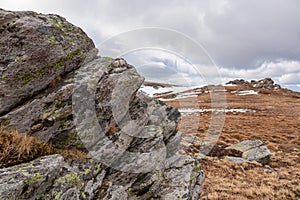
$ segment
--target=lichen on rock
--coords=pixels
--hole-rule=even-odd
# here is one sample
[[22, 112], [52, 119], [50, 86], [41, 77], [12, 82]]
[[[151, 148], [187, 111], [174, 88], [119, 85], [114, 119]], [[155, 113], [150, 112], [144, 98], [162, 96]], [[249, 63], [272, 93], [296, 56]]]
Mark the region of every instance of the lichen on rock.
[[33, 136], [47, 143], [57, 149], [79, 149], [89, 154], [85, 160], [68, 160], [59, 155], [46, 156], [16, 166], [0, 169], [0, 198], [33, 199], [191, 199], [199, 198], [204, 177], [199, 160], [176, 153], [182, 134], [176, 130], [181, 116], [178, 110], [137, 91], [145, 79], [138, 74], [134, 67], [121, 58], [116, 59], [98, 56], [93, 43], [81, 29], [69, 23], [62, 17], [55, 15], [45, 15], [32, 12], [12, 12], [0, 10], [1, 43], [0, 52], [0, 75], [1, 79], [0, 94], [0, 124], [7, 130], [17, 129], [19, 132]]

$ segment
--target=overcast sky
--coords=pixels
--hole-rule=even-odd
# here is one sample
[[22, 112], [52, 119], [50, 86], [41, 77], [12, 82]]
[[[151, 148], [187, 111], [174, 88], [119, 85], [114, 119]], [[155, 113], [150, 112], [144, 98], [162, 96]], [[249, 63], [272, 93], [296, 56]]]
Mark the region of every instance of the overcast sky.
[[[148, 80], [195, 85], [212, 80], [206, 77], [219, 76], [214, 81], [226, 81], [237, 78], [243, 78], [249, 80], [270, 77], [285, 87], [300, 90], [300, 0], [294, 0], [211, 0], [207, 1], [177, 0], [171, 1], [153, 0], [149, 1], [143, 0], [63, 0], [29, 0], [23, 1], [1, 0], [0, 7], [10, 10], [31, 10], [44, 13], [55, 13], [61, 15], [74, 24], [81, 27], [94, 41], [100, 51], [100, 55], [109, 54], [112, 48], [109, 44], [117, 43], [124, 40], [135, 44], [129, 44], [136, 49], [128, 48], [129, 52], [120, 52], [126, 59], [137, 67], [139, 72], [143, 74]], [[157, 35], [149, 29], [142, 29], [146, 27], [154, 27], [161, 28], [166, 31]], [[193, 45], [193, 42], [201, 45], [189, 47], [185, 45]], [[159, 48], [146, 49], [145, 45]], [[137, 33], [136, 29], [144, 31]], [[143, 34], [149, 30], [150, 34]], [[147, 40], [147, 44], [140, 41]], [[137, 41], [132, 39], [137, 37]]]

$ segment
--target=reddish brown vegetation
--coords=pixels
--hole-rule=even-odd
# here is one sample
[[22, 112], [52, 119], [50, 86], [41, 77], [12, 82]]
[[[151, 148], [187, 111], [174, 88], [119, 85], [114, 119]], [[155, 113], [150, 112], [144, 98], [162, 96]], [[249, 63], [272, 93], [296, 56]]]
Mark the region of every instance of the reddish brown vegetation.
[[0, 167], [6, 167], [30, 161], [41, 156], [46, 155], [52, 154], [54, 152], [52, 148], [48, 145], [45, 143], [40, 141], [33, 137], [25, 135], [21, 135], [16, 131], [7, 131], [0, 129]]
[[64, 158], [74, 160], [83, 160], [87, 158], [87, 153], [79, 150], [73, 149], [56, 149], [52, 147], [46, 143], [39, 140], [34, 137], [24, 134], [20, 134], [16, 131], [6, 131], [0, 128], [0, 167], [7, 167], [27, 162], [43, 156], [57, 153], [62, 155]]
[[[237, 113], [227, 113], [222, 131], [217, 144], [225, 146], [249, 139], [257, 139], [261, 140], [266, 144], [273, 154], [270, 163], [264, 169], [260, 164], [256, 163], [239, 165], [234, 163], [217, 158], [213, 158], [207, 157], [203, 159], [202, 165], [206, 175], [206, 179], [203, 188], [202, 199], [295, 199], [300, 196], [300, 93], [293, 92], [286, 90], [273, 90], [249, 88], [248, 86], [226, 87], [227, 104], [227, 108], [239, 108], [255, 110], [257, 112]], [[202, 139], [204, 138], [208, 131], [213, 129], [210, 125], [211, 113], [202, 113], [199, 115], [194, 114], [183, 116], [180, 130], [186, 135], [195, 135]], [[195, 99], [191, 99], [187, 98], [180, 101], [167, 101], [168, 104], [178, 107], [195, 108]], [[199, 108], [210, 108], [210, 94], [200, 94], [197, 99]], [[235, 93], [231, 93], [231, 91], [242, 90], [248, 90], [250, 89], [258, 91], [259, 95], [252, 95], [240, 96]], [[190, 151], [189, 154], [197, 157], [197, 153]]]

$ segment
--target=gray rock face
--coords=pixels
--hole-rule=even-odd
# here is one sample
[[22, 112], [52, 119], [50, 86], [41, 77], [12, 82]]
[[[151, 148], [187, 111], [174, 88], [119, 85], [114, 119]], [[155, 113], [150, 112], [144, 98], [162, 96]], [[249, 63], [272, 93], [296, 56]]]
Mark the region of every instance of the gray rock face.
[[247, 151], [251, 149], [256, 148], [264, 144], [263, 143], [263, 142], [259, 140], [246, 140], [241, 142], [240, 142], [236, 144], [234, 144], [226, 148], [227, 149], [233, 149], [243, 152]]
[[59, 155], [52, 155], [37, 159], [31, 162], [8, 168], [0, 169], [0, 195], [1, 199], [47, 199], [51, 200], [54, 199], [93, 199], [105, 176], [106, 172], [101, 165], [91, 160], [83, 163], [70, 164], [64, 161], [63, 157]]
[[224, 159], [225, 160], [233, 162], [240, 164], [247, 162], [249, 162], [249, 161], [243, 158], [239, 157], [225, 156]]
[[242, 152], [242, 158], [238, 158], [228, 157], [226, 159], [234, 162], [241, 163], [245, 162], [246, 161], [256, 161], [264, 165], [265, 165], [269, 162], [271, 155], [271, 153], [269, 149], [264, 145], [263, 146], [263, 142], [259, 140], [246, 140], [241, 142], [230, 146], [225, 149], [230, 149], [237, 150]]
[[46, 88], [50, 84], [54, 84], [65, 74], [79, 67], [83, 62], [87, 56], [87, 52], [91, 51], [94, 47], [93, 43], [81, 29], [69, 23], [62, 17], [55, 15], [45, 15], [32, 12], [12, 12], [0, 10], [0, 102], [0, 114], [6, 113]]
[[[123, 59], [97, 58], [93, 43], [79, 28], [73, 26], [57, 15], [43, 15], [30, 12], [9, 12], [0, 10], [0, 22], [4, 24], [0, 32], [7, 41], [2, 41], [5, 47], [0, 46], [1, 55], [0, 66], [1, 80], [0, 93], [1, 97], [0, 123], [6, 129], [16, 129], [23, 134], [29, 134], [49, 143], [55, 148], [64, 149], [74, 148], [88, 152], [88, 159], [84, 161], [73, 161], [65, 160], [59, 155], [48, 156], [16, 166], [0, 169], [0, 199], [16, 198], [21, 199], [198, 199], [201, 192], [201, 187], [204, 177], [199, 161], [187, 156], [177, 154], [178, 148], [181, 138], [181, 133], [177, 132], [177, 126], [181, 116], [178, 110], [163, 103], [137, 92], [144, 80], [136, 71], [134, 67], [130, 65]], [[14, 46], [13, 33], [20, 36], [25, 35], [22, 53], [16, 48], [12, 50], [8, 47]], [[19, 73], [26, 78], [17, 78]], [[44, 68], [45, 65], [51, 65], [50, 68]], [[6, 89], [13, 88], [13, 92]]]
[[247, 160], [252, 161], [256, 161], [264, 165], [268, 164], [270, 159], [271, 153], [269, 149], [265, 146], [259, 146], [261, 147], [254, 148], [244, 152], [243, 153], [242, 157], [246, 159]]

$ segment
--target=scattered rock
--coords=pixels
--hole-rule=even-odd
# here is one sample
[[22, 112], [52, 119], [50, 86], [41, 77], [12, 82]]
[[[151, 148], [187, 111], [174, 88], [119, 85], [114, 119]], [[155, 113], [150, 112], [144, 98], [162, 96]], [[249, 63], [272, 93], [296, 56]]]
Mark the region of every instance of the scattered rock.
[[264, 145], [263, 146], [263, 142], [259, 140], [246, 140], [241, 142], [230, 146], [225, 149], [232, 150], [237, 150], [242, 152], [242, 158], [248, 161], [256, 161], [262, 164], [262, 165], [266, 165], [269, 161], [270, 159], [271, 153], [268, 148]]

